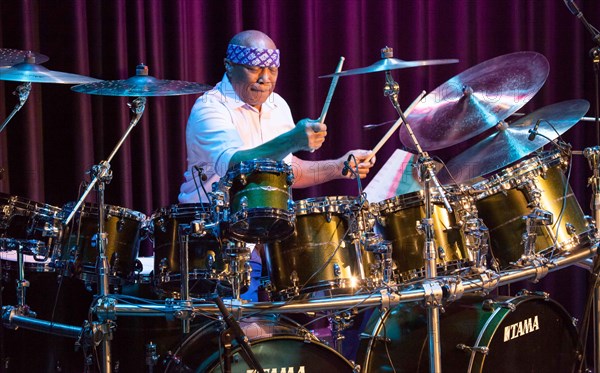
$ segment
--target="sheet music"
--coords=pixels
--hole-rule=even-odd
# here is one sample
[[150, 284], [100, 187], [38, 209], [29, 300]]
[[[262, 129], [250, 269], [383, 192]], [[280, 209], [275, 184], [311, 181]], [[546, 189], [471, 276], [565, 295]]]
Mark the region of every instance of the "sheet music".
[[401, 194], [411, 193], [420, 190], [421, 186], [414, 170], [414, 165], [417, 160], [417, 155], [397, 149], [373, 178], [365, 189], [369, 202], [379, 202]]

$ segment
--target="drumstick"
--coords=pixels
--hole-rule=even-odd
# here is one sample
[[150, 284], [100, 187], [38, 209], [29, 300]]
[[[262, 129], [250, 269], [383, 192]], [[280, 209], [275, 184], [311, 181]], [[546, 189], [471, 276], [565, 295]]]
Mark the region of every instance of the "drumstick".
[[[337, 84], [339, 77], [338, 75], [334, 75], [324, 104], [321, 115], [318, 119], [318, 124], [323, 124], [332, 99], [333, 94]], [[342, 55], [338, 64], [336, 68], [335, 73], [341, 72], [342, 68], [345, 59]], [[313, 153], [316, 149], [311, 149], [310, 152]], [[320, 131], [315, 131], [313, 125], [313, 131], [318, 132]]]
[[[318, 120], [320, 124], [324, 123], [332, 98], [335, 89], [340, 75], [334, 75], [324, 104], [321, 115]], [[338, 64], [336, 68], [335, 73], [341, 72], [342, 68], [345, 59], [342, 55]]]
[[[401, 125], [403, 123], [402, 118], [399, 118], [379, 142], [372, 150], [372, 153], [364, 160], [361, 162], [369, 162], [387, 141], [392, 135]], [[405, 117], [409, 115], [416, 105], [422, 100], [426, 93], [427, 92], [423, 91], [409, 106], [405, 111], [404, 114]]]

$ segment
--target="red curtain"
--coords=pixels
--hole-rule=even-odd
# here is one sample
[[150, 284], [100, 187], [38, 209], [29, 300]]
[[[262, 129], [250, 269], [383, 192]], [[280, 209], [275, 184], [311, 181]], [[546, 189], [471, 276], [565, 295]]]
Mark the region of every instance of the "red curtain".
[[[59, 1], [5, 0], [0, 2], [0, 47], [34, 51], [50, 57], [44, 66], [55, 71], [74, 73], [106, 80], [121, 80], [134, 75], [136, 64], [145, 63], [156, 78], [198, 82], [214, 85], [223, 76], [223, 58], [228, 39], [243, 29], [260, 29], [271, 36], [283, 53], [277, 90], [289, 103], [296, 119], [319, 116], [331, 81], [318, 76], [333, 72], [341, 55], [346, 58], [344, 70], [367, 66], [379, 60], [381, 47], [394, 47], [394, 57], [406, 60], [457, 58], [460, 62], [456, 64], [398, 70], [392, 73], [400, 85], [400, 102], [404, 108], [423, 90], [430, 91], [470, 67], [497, 56], [519, 51], [535, 51], [547, 56], [551, 71], [541, 91], [519, 111], [526, 113], [563, 100], [582, 98], [593, 103], [588, 116], [594, 116], [594, 74], [588, 51], [594, 46], [590, 35], [579, 20], [568, 11], [563, 1], [497, 0], [480, 1], [466, 0], [222, 0], [63, 0]], [[4, 168], [0, 191], [58, 207], [76, 199], [87, 171], [109, 155], [129, 125], [131, 117], [125, 98], [86, 95], [71, 91], [68, 85], [34, 83], [29, 101], [0, 134], [0, 167]], [[106, 187], [106, 202], [150, 215], [156, 209], [175, 203], [186, 164], [185, 125], [195, 95], [168, 97], [149, 97], [143, 117], [111, 162], [112, 180]], [[366, 132], [362, 125], [396, 120], [396, 113], [383, 93], [385, 79], [382, 72], [341, 78], [327, 117], [328, 139], [320, 151], [299, 156], [315, 159], [335, 158], [354, 148], [373, 148], [387, 130], [387, 126]], [[586, 271], [572, 267], [550, 276], [538, 287], [547, 289], [576, 315], [581, 314], [587, 288]], [[590, 188], [586, 184], [591, 172], [584, 157], [574, 156], [571, 184], [585, 213], [589, 213]], [[295, 192], [295, 199], [336, 195], [356, 195], [356, 183], [349, 181], [339, 181]], [[599, 144], [593, 122], [580, 122], [564, 135], [576, 151]], [[0, 81], [0, 118], [6, 118], [18, 100], [12, 94], [18, 83]], [[593, 0], [575, 1], [591, 24], [600, 26], [600, 3]], [[366, 184], [401, 143], [396, 134], [377, 155], [378, 163]], [[439, 153], [447, 160], [473, 143], [468, 142]]]

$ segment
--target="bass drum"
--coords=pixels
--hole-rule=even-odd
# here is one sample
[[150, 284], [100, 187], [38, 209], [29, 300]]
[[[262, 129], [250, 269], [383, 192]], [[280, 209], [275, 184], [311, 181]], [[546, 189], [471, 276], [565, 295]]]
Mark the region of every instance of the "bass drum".
[[[454, 372], [568, 372], [578, 371], [582, 357], [582, 352], [573, 320], [561, 305], [543, 296], [531, 295], [512, 297], [499, 297], [493, 300], [469, 295], [448, 306], [440, 318], [441, 362], [443, 371]], [[358, 361], [365, 372], [389, 372], [393, 369], [397, 372], [429, 372], [428, 338], [426, 310], [419, 304], [405, 303], [383, 314], [376, 312], [371, 318], [359, 346]]]
[[[242, 328], [251, 341], [251, 348], [257, 360], [261, 365], [265, 372], [353, 372], [354, 366], [336, 351], [320, 342], [293, 334], [285, 335], [278, 335], [286, 329], [275, 323], [271, 324], [259, 323], [242, 323]], [[213, 322], [199, 329], [183, 342], [166, 361], [165, 372], [171, 373], [188, 372], [222, 372], [225, 366], [223, 345], [219, 334], [225, 329], [223, 322]], [[234, 342], [234, 353], [232, 358], [231, 373], [245, 373], [254, 371], [244, 360], [239, 353], [240, 347]]]

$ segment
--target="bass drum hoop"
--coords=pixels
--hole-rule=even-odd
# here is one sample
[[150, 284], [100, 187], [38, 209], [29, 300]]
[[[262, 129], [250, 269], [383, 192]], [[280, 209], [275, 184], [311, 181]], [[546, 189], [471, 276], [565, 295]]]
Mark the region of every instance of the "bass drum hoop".
[[[217, 349], [217, 358], [215, 359], [215, 354], [203, 356], [199, 367], [191, 367], [186, 364], [184, 354], [188, 354], [207, 344], [202, 342], [210, 341], [210, 337], [219, 338], [219, 334], [226, 328], [224, 322], [214, 321], [202, 326], [180, 343], [171, 355], [166, 361], [164, 369], [164, 373], [173, 373], [186, 372], [193, 368], [198, 372], [220, 372], [221, 352]], [[294, 327], [282, 325], [275, 325], [275, 333], [253, 338], [249, 337], [253, 351], [258, 346], [275, 341], [290, 341], [297, 342], [299, 346], [310, 346], [311, 349], [315, 348], [323, 352], [328, 355], [327, 357], [336, 360], [336, 372], [345, 373], [356, 372], [354, 364], [349, 361], [338, 352], [330, 347], [321, 342], [310, 337], [304, 337], [293, 334]], [[233, 359], [238, 359], [243, 362], [243, 360], [239, 353], [241, 349], [234, 339], [231, 354]], [[270, 372], [273, 367], [262, 365], [266, 372]], [[184, 367], [183, 371], [178, 367], [178, 363]], [[202, 338], [204, 333], [210, 333], [207, 335]], [[278, 372], [283, 367], [277, 367]], [[235, 367], [231, 371], [236, 372]], [[257, 358], [260, 364], [260, 357]], [[243, 371], [253, 371], [251, 369]]]
[[[490, 314], [482, 316], [485, 322], [480, 324], [476, 340], [472, 345], [482, 348], [488, 348], [494, 337], [503, 338], [498, 335], [500, 326], [511, 313], [524, 303], [534, 301], [547, 303], [556, 310], [556, 314], [566, 317], [570, 317], [570, 315], [561, 304], [543, 295], [535, 295], [502, 296], [497, 298], [502, 300]], [[393, 307], [382, 314], [375, 313], [372, 317], [379, 314], [376, 321], [368, 331], [368, 341], [362, 349], [364, 354], [360, 353], [361, 347], [359, 347], [359, 355], [356, 362], [366, 371], [379, 371], [372, 369], [377, 357], [374, 344], [390, 343], [394, 340], [384, 341], [380, 335], [381, 331], [386, 329], [386, 324], [391, 320], [395, 320], [392, 316]], [[489, 349], [489, 353], [485, 353], [479, 349], [470, 351], [470, 356], [465, 358], [468, 362], [467, 372], [481, 372], [486, 371], [486, 359], [490, 353], [494, 353], [493, 349]], [[576, 356], [582, 358], [581, 347], [577, 330], [571, 321], [568, 331], [578, 349]], [[416, 357], [417, 361], [421, 360], [427, 362], [428, 356], [427, 345], [424, 341], [423, 356]], [[409, 333], [395, 342], [401, 342], [402, 338], [408, 338], [412, 335], [410, 328], [404, 332]], [[441, 348], [456, 348], [457, 353], [465, 353], [458, 350], [459, 346], [448, 345]], [[385, 347], [391, 350], [386, 352], [388, 358], [394, 352], [392, 347]], [[408, 367], [403, 370], [396, 367], [398, 372], [405, 372]], [[441, 318], [441, 329], [444, 330], [443, 318]], [[416, 338], [410, 343], [421, 343]], [[481, 300], [480, 305], [484, 302], [484, 298], [476, 297]], [[469, 346], [465, 346], [465, 350], [469, 350], [470, 342]], [[462, 299], [469, 299], [468, 295]], [[429, 367], [426, 362], [424, 368]], [[444, 357], [441, 362], [444, 363]], [[423, 362], [420, 367], [423, 368]], [[421, 373], [422, 369], [417, 371]]]

